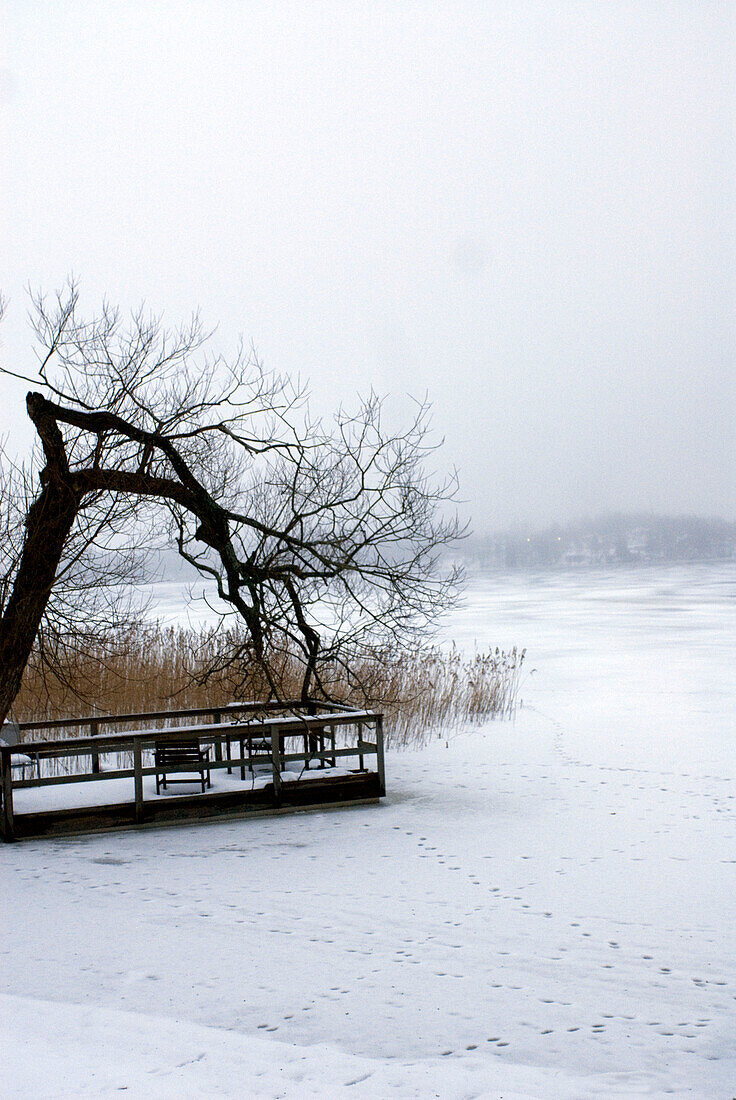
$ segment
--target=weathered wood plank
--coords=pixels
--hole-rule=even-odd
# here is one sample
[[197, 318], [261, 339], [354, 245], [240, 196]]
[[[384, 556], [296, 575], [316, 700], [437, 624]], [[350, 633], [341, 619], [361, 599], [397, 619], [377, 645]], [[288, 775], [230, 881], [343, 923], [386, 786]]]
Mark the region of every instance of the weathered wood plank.
[[[67, 775], [36, 777], [25, 780], [15, 780], [14, 789], [37, 788], [51, 786], [61, 786], [73, 783], [99, 782], [117, 779], [129, 779], [134, 777], [134, 768], [129, 768], [106, 771], [97, 773], [89, 772], [71, 774]], [[143, 769], [143, 774], [154, 774], [155, 769]]]
[[[101, 782], [111, 780], [135, 778], [135, 767], [101, 771], [99, 773], [85, 772], [54, 776], [34, 777], [27, 779], [14, 779], [13, 784], [14, 790], [52, 786], [60, 786], [77, 783]], [[358, 756], [360, 751], [372, 755], [376, 753], [376, 746], [365, 742], [360, 746], [350, 747], [313, 752], [298, 751], [292, 753], [281, 751], [281, 764], [299, 762], [307, 763], [316, 759], [332, 762], [338, 759]], [[247, 779], [245, 769], [255, 763], [271, 760], [271, 753], [236, 756], [220, 761], [210, 761], [209, 768], [214, 771], [221, 769], [231, 772], [231, 766], [241, 767], [243, 773], [242, 778]], [[157, 769], [153, 764], [141, 767], [141, 773], [143, 777], [155, 776]], [[166, 770], [172, 773], [190, 771], [187, 765], [177, 766], [169, 765]]]
[[[260, 788], [202, 795], [173, 796], [156, 802], [147, 802], [144, 827], [247, 816], [263, 813], [284, 812], [331, 806], [344, 806], [378, 801], [378, 777], [372, 772], [336, 778], [321, 775], [298, 783], [283, 785], [281, 807], [275, 808], [273, 804], [273, 789], [270, 785]], [[103, 807], [78, 808], [17, 815], [15, 835], [17, 839], [52, 836], [130, 828], [136, 824], [133, 803], [122, 803]]]
[[381, 796], [385, 796], [386, 792], [385, 769], [384, 744], [383, 725], [383, 717], [380, 715], [376, 717], [375, 727], [376, 743], [377, 769], [379, 778], [379, 792]]
[[279, 732], [274, 730], [272, 734], [271, 741], [272, 774], [273, 778], [273, 800], [276, 807], [281, 806], [281, 796], [282, 784], [281, 775], [282, 765], [281, 761], [282, 749], [281, 738]]
[[[20, 730], [37, 729], [60, 729], [78, 726], [87, 726], [93, 721], [111, 723], [124, 723], [140, 721], [156, 721], [160, 719], [203, 716], [213, 713], [213, 707], [208, 707], [105, 715], [91, 715], [65, 719], [27, 720], [18, 723]], [[287, 700], [280, 702], [274, 701], [260, 702], [254, 701], [226, 704], [217, 709], [223, 712], [236, 713], [244, 713], [262, 711], [297, 710], [303, 706], [302, 700]], [[315, 701], [313, 705], [323, 708], [328, 706], [338, 710], [351, 710], [349, 706], [342, 704], [327, 704], [323, 701]]]
[[[222, 761], [222, 740], [218, 738], [215, 742], [215, 761]], [[212, 710], [212, 722], [215, 724], [220, 725], [222, 720], [222, 716], [219, 709]]]
[[4, 841], [9, 842], [15, 840], [13, 797], [12, 755], [4, 748], [0, 753], [0, 781], [2, 788], [2, 833]]
[[190, 735], [199, 736], [203, 739], [216, 734], [235, 736], [239, 740], [269, 738], [273, 729], [278, 729], [282, 736], [300, 736], [307, 729], [319, 727], [328, 721], [333, 725], [342, 726], [355, 724], [363, 720], [375, 721], [377, 715], [373, 712], [357, 711], [349, 713], [267, 719], [256, 722], [211, 723], [207, 724], [127, 731], [119, 734], [99, 734], [94, 737], [90, 736], [48, 741], [24, 741], [17, 751], [29, 751], [47, 757], [72, 754], [67, 750], [76, 750], [81, 755], [90, 755], [95, 752], [129, 751], [134, 741], [142, 741], [146, 746], [167, 739], [175, 740], [179, 737]]
[[[99, 752], [92, 752], [91, 769], [95, 774], [100, 772], [100, 759]], [[91, 738], [99, 735], [99, 721], [96, 719], [92, 719], [89, 724]]]
[[142, 824], [144, 819], [143, 781], [142, 766], [142, 750], [140, 742], [136, 742], [134, 748], [134, 777], [135, 799], [135, 818], [136, 824]]

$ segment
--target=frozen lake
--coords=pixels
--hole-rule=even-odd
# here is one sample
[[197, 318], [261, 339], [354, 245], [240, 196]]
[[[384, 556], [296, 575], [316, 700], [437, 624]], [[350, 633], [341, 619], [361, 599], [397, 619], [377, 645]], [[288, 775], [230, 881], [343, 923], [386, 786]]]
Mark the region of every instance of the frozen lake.
[[463, 602], [446, 625], [445, 635], [466, 650], [493, 645], [526, 647], [528, 661], [522, 694], [525, 702], [564, 726], [568, 748], [584, 759], [594, 759], [602, 742], [613, 759], [665, 764], [677, 758], [703, 770], [723, 768], [736, 775], [736, 563], [477, 576], [471, 579]]
[[[414, 1097], [576, 1100], [684, 1097], [727, 1100], [736, 1094], [736, 745], [736, 567], [699, 566], [474, 578], [444, 633], [464, 648], [526, 646], [529, 661], [518, 718], [431, 741], [423, 750], [387, 753], [388, 796], [381, 805], [163, 830], [26, 842], [0, 847], [3, 991], [0, 998], [8, 1096], [181, 1097]], [[168, 614], [181, 615], [181, 599], [170, 589]]]
[[[453, 642], [466, 651], [494, 647], [527, 649], [527, 661], [522, 695], [525, 703], [564, 726], [569, 747], [583, 759], [593, 757], [602, 738], [613, 757], [662, 763], [676, 756], [703, 769], [724, 767], [736, 775], [736, 563], [701, 564], [480, 575], [470, 577], [461, 605], [451, 614], [440, 635], [442, 643]], [[148, 617], [197, 625], [215, 620], [204, 599], [186, 600], [187, 586], [177, 582], [151, 586]]]

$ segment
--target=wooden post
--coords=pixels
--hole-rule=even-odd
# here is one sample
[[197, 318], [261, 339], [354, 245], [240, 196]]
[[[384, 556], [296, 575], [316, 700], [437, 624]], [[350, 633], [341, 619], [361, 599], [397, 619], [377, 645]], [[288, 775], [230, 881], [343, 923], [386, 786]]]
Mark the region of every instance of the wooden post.
[[376, 728], [375, 732], [376, 740], [377, 768], [379, 779], [379, 792], [381, 796], [385, 796], [386, 792], [385, 775], [384, 747], [383, 730], [383, 720], [382, 716], [378, 716], [376, 720]]
[[[222, 742], [219, 736], [216, 738], [214, 747], [215, 751], [215, 760], [221, 762], [223, 758], [222, 753]], [[222, 719], [220, 710], [216, 710], [212, 712], [212, 719], [213, 723], [221, 724]]]
[[274, 729], [271, 735], [271, 744], [272, 770], [274, 790], [274, 805], [278, 808], [281, 804], [281, 736], [280, 732]]
[[0, 766], [2, 774], [2, 800], [3, 804], [2, 829], [4, 841], [9, 842], [15, 840], [14, 827], [13, 802], [12, 767], [12, 755], [7, 749], [1, 749], [0, 754]]
[[[100, 762], [99, 753], [93, 752], [91, 756], [91, 769], [93, 774], [100, 774]], [[97, 735], [99, 731], [99, 721], [96, 719], [92, 719], [89, 723], [90, 735], [93, 736]]]
[[[357, 725], [357, 736], [359, 749], [362, 749], [363, 735], [363, 723], [359, 722]], [[359, 767], [360, 771], [365, 771], [364, 760], [364, 756], [362, 750], [359, 753]]]
[[142, 752], [140, 739], [136, 738], [134, 742], [134, 776], [135, 798], [135, 820], [136, 824], [142, 824], [144, 817], [143, 786], [142, 763]]

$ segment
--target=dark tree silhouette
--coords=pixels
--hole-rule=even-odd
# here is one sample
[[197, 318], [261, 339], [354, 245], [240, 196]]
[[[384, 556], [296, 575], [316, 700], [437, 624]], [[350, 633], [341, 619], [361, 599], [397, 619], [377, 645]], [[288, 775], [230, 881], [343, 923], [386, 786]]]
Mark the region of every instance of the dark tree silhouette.
[[6, 471], [2, 490], [6, 531], [0, 586], [0, 720], [6, 716], [20, 687], [23, 671], [40, 637], [83, 629], [89, 618], [87, 601], [106, 587], [118, 593], [131, 547], [166, 533], [184, 559], [209, 580], [222, 605], [242, 619], [247, 640], [232, 653], [232, 661], [259, 663], [273, 696], [281, 695], [280, 671], [286, 654], [302, 663], [302, 700], [316, 693], [327, 697], [337, 669], [349, 679], [356, 657], [410, 644], [452, 600], [458, 576], [454, 568], [441, 572], [437, 553], [461, 534], [448, 504], [454, 500], [455, 479], [437, 482], [424, 471], [429, 452], [427, 402], [418, 404], [412, 421], [400, 434], [384, 430], [381, 401], [372, 393], [351, 415], [340, 409], [329, 426], [309, 418], [306, 396], [286, 379], [263, 370], [255, 355], [239, 350], [231, 360], [209, 353], [210, 339], [197, 318], [173, 333], [141, 309], [126, 322], [106, 303], [91, 319], [80, 315], [78, 289], [72, 282], [50, 302], [40, 294], [33, 297], [32, 322], [40, 350], [38, 374], [25, 403], [43, 453], [38, 488], [28, 471]]

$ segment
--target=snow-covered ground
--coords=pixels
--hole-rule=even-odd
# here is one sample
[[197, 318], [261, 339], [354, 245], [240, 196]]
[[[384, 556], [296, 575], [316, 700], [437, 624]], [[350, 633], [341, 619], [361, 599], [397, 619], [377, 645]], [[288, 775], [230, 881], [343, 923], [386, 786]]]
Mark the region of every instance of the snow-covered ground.
[[[14, 811], [15, 815], [88, 806], [108, 806], [127, 802], [132, 804], [135, 798], [133, 778], [124, 778], [21, 789], [14, 792]], [[273, 783], [271, 766], [255, 764], [252, 772], [246, 772], [246, 781], [241, 780], [239, 767], [234, 767], [230, 775], [225, 769], [212, 770], [208, 793], [213, 794], [260, 789]], [[143, 795], [146, 802], [174, 799], [180, 795], [201, 793], [201, 783], [192, 775], [192, 781], [157, 791], [155, 776], [146, 776], [143, 780]], [[290, 762], [286, 769], [280, 772], [282, 783], [297, 783], [304, 779], [320, 777], [323, 773], [316, 769], [306, 770]], [[329, 776], [335, 778], [351, 775], [348, 767], [329, 767]], [[153, 766], [152, 753], [143, 759], [147, 766]], [[375, 757], [371, 757], [366, 767], [370, 766]]]
[[388, 797], [381, 806], [5, 846], [0, 851], [3, 884], [1, 953], [3, 1060], [0, 1095], [14, 1097], [127, 1095], [144, 1097], [235, 1096], [590, 1098], [676, 1095], [728, 1100], [736, 1093], [736, 633], [736, 568], [693, 568], [477, 579], [447, 630], [461, 644], [523, 644], [531, 651], [519, 718], [432, 742], [423, 751], [388, 754]]

